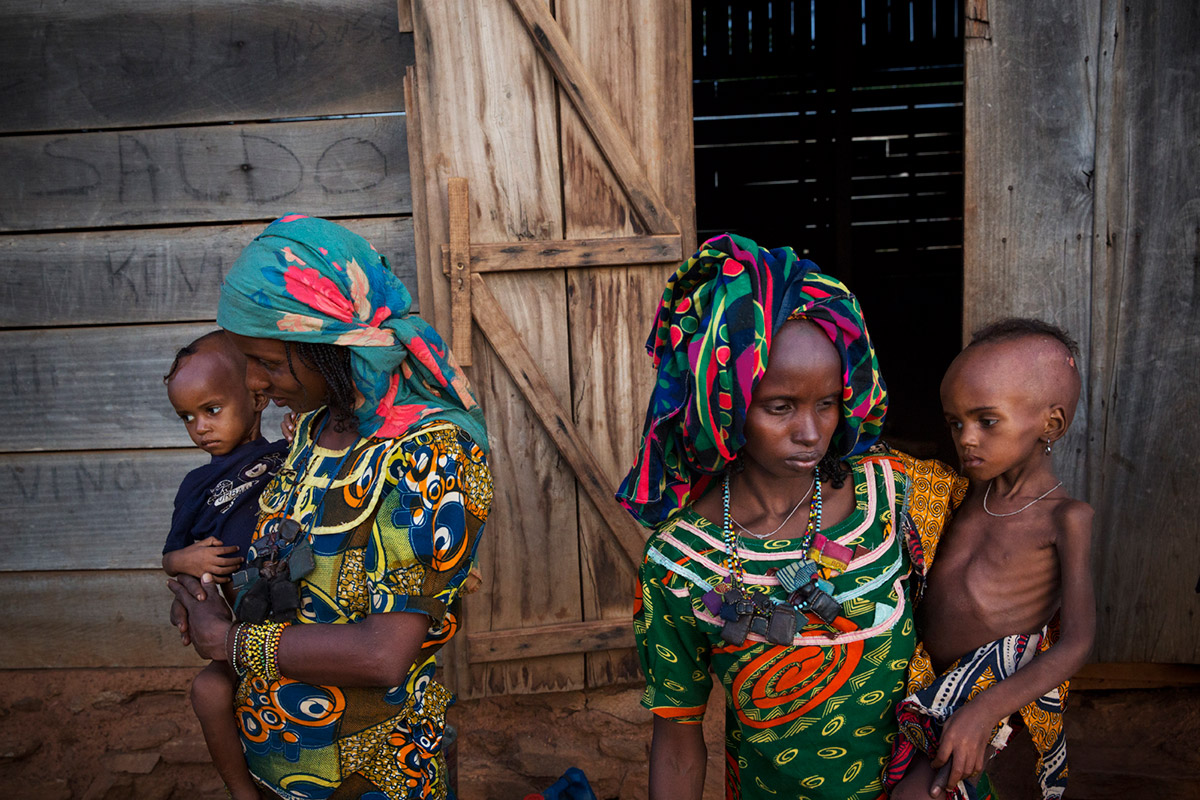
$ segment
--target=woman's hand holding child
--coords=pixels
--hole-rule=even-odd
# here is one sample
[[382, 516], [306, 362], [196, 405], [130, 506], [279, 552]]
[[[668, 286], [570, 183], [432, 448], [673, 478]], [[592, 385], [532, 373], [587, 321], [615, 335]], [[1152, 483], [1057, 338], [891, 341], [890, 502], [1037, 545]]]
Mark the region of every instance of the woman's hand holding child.
[[[232, 620], [232, 614], [218, 591], [213, 591], [212, 575], [202, 576], [209, 579], [202, 582], [187, 574], [181, 574], [168, 582], [168, 586], [175, 595], [176, 600], [186, 613], [187, 630], [196, 651], [201, 657], [221, 661], [226, 660], [226, 639]], [[173, 607], [172, 622], [177, 625], [179, 621]]]

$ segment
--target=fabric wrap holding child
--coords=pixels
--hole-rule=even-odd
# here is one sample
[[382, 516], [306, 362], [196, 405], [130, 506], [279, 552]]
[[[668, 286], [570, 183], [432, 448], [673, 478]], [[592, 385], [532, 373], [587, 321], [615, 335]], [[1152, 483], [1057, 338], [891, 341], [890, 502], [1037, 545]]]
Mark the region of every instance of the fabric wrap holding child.
[[617, 491], [617, 499], [644, 525], [652, 528], [704, 493], [713, 476], [723, 472], [745, 443], [742, 428], [754, 388], [765, 372], [772, 335], [789, 318], [805, 317], [823, 330], [838, 350], [843, 363], [843, 418], [832, 442], [838, 456], [862, 455], [877, 440], [887, 409], [887, 393], [856, 297], [837, 279], [819, 272], [815, 263], [799, 258], [791, 247], [768, 250], [743, 237], [727, 234], [706, 241], [668, 280], [647, 345], [657, 371], [657, 381], [651, 395], [643, 435], [645, 440], [634, 466]]
[[[251, 648], [244, 664], [230, 663], [242, 677], [236, 690], [235, 713], [248, 765], [255, 778], [283, 798], [397, 798], [446, 796], [445, 768], [440, 751], [449, 691], [433, 680], [436, 653], [458, 630], [453, 604], [473, 560], [492, 497], [485, 428], [481, 412], [444, 342], [426, 322], [409, 314], [411, 297], [380, 255], [364, 239], [327, 220], [291, 215], [272, 223], [236, 260], [222, 287], [218, 323], [239, 336], [283, 341], [290, 371], [297, 341], [349, 347], [354, 388], [362, 399], [354, 409], [358, 435], [344, 452], [323, 447], [318, 440], [332, 412], [323, 406], [306, 412], [297, 422], [296, 437], [282, 470], [263, 494], [252, 557], [276, 539], [270, 532], [291, 524], [311, 546], [313, 567], [299, 584], [298, 626], [359, 623], [378, 613], [407, 612], [428, 615], [431, 624], [404, 682], [392, 687], [314, 685], [293, 680]], [[242, 642], [262, 640], [270, 625], [244, 625], [231, 629], [234, 654], [243, 652]]]
[[[726, 794], [742, 798], [795, 797], [845, 800], [883, 797], [881, 774], [896, 728], [893, 711], [915, 641], [909, 596], [910, 557], [894, 523], [906, 489], [904, 467], [895, 457], [867, 453], [878, 437], [887, 407], [886, 388], [856, 299], [845, 286], [787, 248], [768, 250], [735, 235], [708, 240], [669, 280], [647, 345], [659, 373], [647, 411], [644, 443], [616, 496], [643, 525], [654, 528], [639, 575], [633, 630], [647, 684], [642, 703], [668, 724], [698, 725], [704, 715], [714, 674], [726, 689]], [[854, 486], [849, 516], [820, 527], [820, 534], [850, 556], [822, 582], [842, 612], [834, 624], [800, 608], [795, 634], [782, 644], [752, 628], [741, 643], [721, 636], [729, 618], [707, 601], [734, 587], [777, 611], [792, 602], [781, 578], [788, 568], [813, 564], [807, 538], [738, 537], [731, 530], [693, 508], [721, 476], [733, 472], [747, 442], [744, 430], [753, 392], [767, 370], [773, 339], [788, 320], [810, 321], [833, 344], [842, 363], [839, 417], [819, 472], [823, 483], [830, 477], [824, 462], [834, 464]]]

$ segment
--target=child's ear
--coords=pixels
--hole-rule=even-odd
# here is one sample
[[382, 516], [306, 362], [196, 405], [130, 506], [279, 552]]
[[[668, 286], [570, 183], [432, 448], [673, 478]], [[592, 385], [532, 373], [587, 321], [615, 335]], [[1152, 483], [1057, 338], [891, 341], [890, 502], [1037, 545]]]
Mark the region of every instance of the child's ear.
[[1056, 404], [1051, 406], [1045, 422], [1042, 437], [1052, 442], [1061, 438], [1065, 433], [1067, 429], [1066, 413], [1064, 405]]
[[268, 404], [268, 398], [261, 392], [253, 392], [252, 394], [254, 402], [254, 408], [256, 412], [262, 412]]

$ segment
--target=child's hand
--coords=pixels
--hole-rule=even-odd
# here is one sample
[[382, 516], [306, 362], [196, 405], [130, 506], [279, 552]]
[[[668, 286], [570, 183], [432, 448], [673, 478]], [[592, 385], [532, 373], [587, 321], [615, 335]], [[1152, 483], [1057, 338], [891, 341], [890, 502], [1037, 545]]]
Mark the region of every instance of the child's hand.
[[294, 441], [298, 416], [298, 412], [288, 412], [283, 416], [281, 424], [281, 429], [283, 437], [289, 445]]
[[211, 536], [201, 541], [196, 542], [175, 552], [169, 566], [168, 572], [187, 574], [198, 577], [206, 573], [212, 574], [216, 583], [229, 582], [229, 577], [241, 566], [242, 560], [237, 554], [239, 549], [236, 545], [224, 546], [219, 539]]
[[939, 772], [929, 793], [935, 797], [942, 797], [944, 787], [955, 787], [961, 780], [977, 778], [986, 766], [989, 745], [995, 725], [998, 721], [985, 706], [969, 702], [952, 715], [945, 723], [935, 759], [930, 764], [936, 771], [948, 764], [950, 768], [948, 778], [944, 770]]

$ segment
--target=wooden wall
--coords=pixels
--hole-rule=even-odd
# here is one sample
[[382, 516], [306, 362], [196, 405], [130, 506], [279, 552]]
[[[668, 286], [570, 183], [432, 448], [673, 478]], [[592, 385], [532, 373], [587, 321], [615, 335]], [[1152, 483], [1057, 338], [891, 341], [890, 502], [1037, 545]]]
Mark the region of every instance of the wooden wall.
[[[376, 0], [268, 0], [250, 5], [235, 0], [159, 3], [125, 0], [11, 1], [0, 7], [0, 169], [7, 187], [0, 199], [0, 361], [7, 379], [0, 383], [0, 589], [7, 610], [0, 622], [0, 668], [50, 667], [163, 666], [197, 663], [165, 623], [168, 597], [159, 561], [176, 487], [186, 472], [208, 459], [189, 440], [166, 399], [161, 379], [177, 348], [213, 327], [220, 280], [239, 250], [270, 220], [294, 210], [338, 219], [373, 242], [417, 294], [402, 74], [413, 57], [412, 33], [401, 33], [396, 3]], [[266, 435], [278, 435], [277, 413], [265, 424]]]
[[1200, 6], [1190, 0], [1113, 1], [1059, 0], [1031, 4], [1013, 0], [967, 1], [966, 189], [964, 330], [969, 331], [1004, 314], [1036, 315], [1066, 327], [1082, 344], [1085, 390], [1073, 427], [1055, 454], [1056, 466], [1072, 491], [1096, 507], [1095, 562], [1100, 617], [1095, 660], [1106, 662], [1200, 663], [1200, 594], [1200, 495], [1193, 485], [1200, 466], [1200, 419], [1195, 411], [1200, 389], [1200, 142]]

